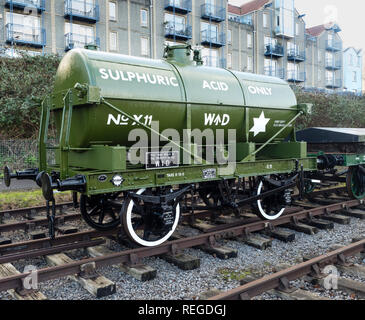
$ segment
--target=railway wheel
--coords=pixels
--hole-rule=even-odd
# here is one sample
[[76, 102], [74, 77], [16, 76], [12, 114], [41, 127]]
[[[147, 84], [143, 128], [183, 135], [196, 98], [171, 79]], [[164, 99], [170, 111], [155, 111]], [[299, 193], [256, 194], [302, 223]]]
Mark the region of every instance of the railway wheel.
[[[161, 205], [161, 204], [156, 205], [148, 203], [145, 203], [141, 200], [134, 200], [130, 198], [126, 200], [121, 213], [122, 224], [125, 232], [129, 238], [138, 244], [145, 247], [152, 247], [160, 245], [169, 239], [176, 229], [180, 216], [180, 204], [175, 202]], [[137, 191], [137, 195], [149, 195], [154, 196], [159, 194], [156, 190], [148, 189], [141, 189]]]
[[[272, 221], [277, 219], [282, 216], [285, 211], [287, 203], [287, 199], [291, 198], [290, 190], [286, 190], [286, 191], [274, 194], [261, 200], [257, 200], [256, 203], [255, 210], [257, 214], [261, 219], [268, 220]], [[257, 195], [273, 190], [275, 187], [271, 186], [267, 181], [261, 180], [258, 186], [257, 191]]]
[[346, 184], [348, 193], [352, 198], [359, 199], [363, 199], [365, 196], [365, 169], [361, 166], [355, 166], [349, 168], [346, 178]]
[[93, 228], [100, 231], [107, 231], [115, 229], [120, 224], [119, 213], [120, 209], [122, 205], [117, 203], [116, 199], [120, 194], [104, 194], [102, 195], [95, 195], [91, 196], [81, 195], [80, 200], [80, 208], [81, 214], [86, 223]]

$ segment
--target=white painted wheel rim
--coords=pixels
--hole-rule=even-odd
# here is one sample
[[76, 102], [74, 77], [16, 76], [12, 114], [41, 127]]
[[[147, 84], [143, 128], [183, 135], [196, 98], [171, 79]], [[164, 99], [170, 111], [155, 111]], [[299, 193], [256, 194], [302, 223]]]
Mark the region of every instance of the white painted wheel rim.
[[[147, 241], [140, 238], [136, 233], [133, 228], [132, 223], [132, 213], [134, 204], [134, 200], [131, 200], [128, 206], [126, 214], [126, 221], [128, 230], [130, 235], [135, 242], [143, 246], [148, 247], [152, 247], [160, 245], [169, 239], [176, 229], [179, 221], [180, 215], [180, 204], [177, 204], [176, 209], [175, 220], [171, 230], [162, 238], [158, 240], [154, 241]], [[146, 189], [141, 189], [137, 191], [138, 196], [139, 195], [145, 192]]]
[[[284, 207], [280, 212], [275, 215], [269, 215], [264, 211], [262, 207], [261, 200], [257, 200], [257, 202], [258, 208], [261, 214], [265, 219], [270, 220], [272, 221], [277, 219], [284, 213], [285, 209]], [[263, 187], [263, 182], [261, 181], [259, 186], [258, 188], [257, 195], [260, 195]]]

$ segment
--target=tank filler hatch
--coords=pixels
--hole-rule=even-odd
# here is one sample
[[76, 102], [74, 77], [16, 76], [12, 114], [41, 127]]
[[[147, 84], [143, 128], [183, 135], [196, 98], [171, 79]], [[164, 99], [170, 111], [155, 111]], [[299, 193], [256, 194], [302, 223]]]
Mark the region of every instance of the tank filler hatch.
[[[195, 61], [197, 65], [202, 65], [203, 62], [201, 58], [201, 54], [200, 50], [195, 50], [193, 51], [191, 46], [192, 45], [176, 45], [172, 46], [166, 46], [164, 52], [164, 57], [167, 61], [184, 65], [192, 65]], [[192, 56], [192, 50], [193, 54]]]

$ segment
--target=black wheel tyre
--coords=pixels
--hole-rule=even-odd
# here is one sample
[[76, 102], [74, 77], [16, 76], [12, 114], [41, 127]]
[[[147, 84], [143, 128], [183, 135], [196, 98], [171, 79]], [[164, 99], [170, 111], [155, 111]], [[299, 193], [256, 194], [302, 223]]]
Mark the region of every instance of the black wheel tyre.
[[[80, 211], [83, 218], [88, 225], [95, 229], [99, 231], [109, 231], [115, 229], [119, 226], [120, 222], [119, 213], [120, 209], [118, 208], [113, 209], [113, 207], [109, 205], [102, 204], [102, 197], [107, 200], [107, 196], [103, 195], [89, 197], [85, 195], [80, 195]], [[115, 218], [110, 221], [105, 223], [101, 222], [102, 223], [94, 221], [91, 216], [94, 212], [95, 216], [102, 216], [103, 214], [105, 218], [107, 213], [113, 213]]]
[[361, 167], [350, 167], [346, 177], [346, 185], [349, 196], [354, 199], [360, 199], [360, 200], [365, 198], [365, 176]]

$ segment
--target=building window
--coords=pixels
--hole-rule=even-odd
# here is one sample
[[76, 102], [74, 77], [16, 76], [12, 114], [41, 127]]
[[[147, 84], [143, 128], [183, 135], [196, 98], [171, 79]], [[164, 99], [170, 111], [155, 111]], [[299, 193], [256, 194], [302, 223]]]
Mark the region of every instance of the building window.
[[248, 33], [247, 36], [247, 48], [252, 48], [253, 42], [252, 34]]
[[228, 69], [232, 69], [232, 55], [230, 52], [227, 56], [227, 67]]
[[228, 43], [232, 43], [232, 33], [230, 29], [228, 29], [227, 32], [227, 41]]
[[357, 82], [357, 73], [355, 70], [353, 73], [353, 82]]
[[110, 32], [110, 51], [118, 51], [117, 33], [118, 32]]
[[216, 49], [204, 48], [202, 50], [202, 56], [203, 62], [205, 66], [214, 67], [219, 67], [218, 51]]
[[42, 35], [40, 25], [41, 27], [41, 21], [39, 17], [30, 15], [25, 15], [13, 13], [11, 18], [11, 12], [6, 12], [6, 23], [13, 23], [9, 30], [10, 32], [9, 36], [17, 40], [33, 42], [42, 42]]
[[300, 31], [300, 27], [299, 23], [296, 23], [296, 35], [298, 36]]
[[85, 45], [92, 44], [96, 44], [96, 40], [95, 35], [94, 28], [90, 26], [82, 25], [73, 23], [72, 26], [72, 34], [71, 32], [71, 28], [70, 23], [66, 22], [65, 25], [65, 31], [66, 39], [69, 43], [67, 44], [73, 44], [74, 49], [75, 48], [84, 48]]
[[252, 56], [247, 56], [247, 71], [252, 72], [253, 70], [253, 60]]
[[148, 27], [148, 11], [145, 9], [141, 9], [140, 14], [141, 26], [146, 27]]
[[149, 42], [148, 38], [142, 37], [141, 40], [141, 55], [144, 56], [149, 56]]
[[114, 21], [118, 20], [115, 18], [117, 17], [116, 12], [116, 3], [114, 2], [109, 2], [109, 20]]
[[269, 26], [269, 15], [266, 13], [264, 13], [263, 16], [263, 26], [264, 28], [268, 28]]
[[318, 82], [321, 82], [321, 72], [322, 71], [318, 70]]
[[318, 51], [318, 63], [321, 63], [322, 59], [322, 56], [321, 51]]

